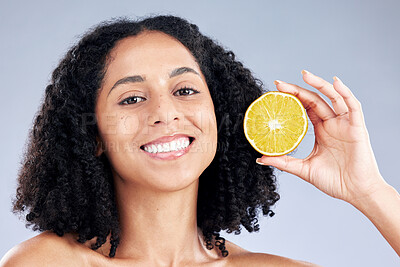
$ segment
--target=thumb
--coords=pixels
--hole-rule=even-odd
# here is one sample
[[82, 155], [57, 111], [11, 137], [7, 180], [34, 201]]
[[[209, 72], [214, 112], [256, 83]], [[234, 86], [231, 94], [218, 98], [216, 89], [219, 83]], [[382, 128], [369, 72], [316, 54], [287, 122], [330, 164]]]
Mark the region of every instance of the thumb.
[[271, 157], [263, 156], [255, 161], [259, 164], [264, 165], [268, 165], [273, 166], [283, 171], [285, 171], [292, 174], [297, 176], [303, 179], [305, 179], [306, 176], [304, 172], [305, 170], [304, 160], [302, 159], [298, 159], [290, 156], [284, 155], [285, 156]]

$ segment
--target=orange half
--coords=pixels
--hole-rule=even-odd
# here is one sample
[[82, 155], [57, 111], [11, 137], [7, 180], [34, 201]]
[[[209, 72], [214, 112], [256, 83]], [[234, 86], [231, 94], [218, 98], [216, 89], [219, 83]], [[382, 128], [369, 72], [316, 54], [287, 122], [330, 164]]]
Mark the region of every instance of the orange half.
[[254, 149], [266, 156], [279, 156], [287, 154], [293, 151], [302, 141], [308, 129], [308, 123], [306, 110], [299, 99], [294, 95], [277, 91], [270, 91], [257, 98], [248, 108], [245, 114], [244, 121], [244, 132], [247, 139]]

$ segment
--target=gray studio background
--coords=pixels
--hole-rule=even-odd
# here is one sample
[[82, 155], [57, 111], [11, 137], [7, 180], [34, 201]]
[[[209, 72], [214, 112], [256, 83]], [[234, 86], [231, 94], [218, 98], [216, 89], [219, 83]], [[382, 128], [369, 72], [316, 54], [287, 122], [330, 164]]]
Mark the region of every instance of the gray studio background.
[[[183, 16], [199, 26], [202, 31], [235, 52], [238, 58], [271, 90], [276, 90], [273, 81], [278, 79], [310, 88], [302, 80], [300, 70], [306, 69], [330, 81], [335, 74], [345, 82], [361, 102], [373, 149], [382, 174], [389, 183], [400, 192], [400, 181], [397, 169], [400, 162], [398, 157], [400, 130], [400, 89], [399, 85], [400, 69], [400, 30], [399, 1], [195, 1], [53, 1], [8, 1], [0, 0], [0, 76], [1, 146], [0, 165], [2, 184], [0, 188], [0, 228], [2, 240], [0, 244], [0, 258], [13, 246], [37, 234], [24, 227], [24, 223], [11, 213], [11, 198], [15, 191], [17, 173], [25, 141], [35, 113], [38, 109], [51, 73], [65, 52], [88, 28], [101, 21], [120, 16], [140, 17], [151, 14], [173, 14]], [[399, 258], [369, 220], [349, 204], [329, 197], [301, 179], [286, 173], [278, 172], [279, 189], [281, 199], [274, 208], [276, 215], [272, 218], [260, 217], [261, 231], [249, 234], [244, 228], [241, 235], [222, 233], [223, 237], [251, 251], [269, 253], [312, 262], [325, 266], [400, 266]], [[311, 125], [308, 134], [293, 156], [303, 159], [312, 151], [314, 139], [313, 130]]]

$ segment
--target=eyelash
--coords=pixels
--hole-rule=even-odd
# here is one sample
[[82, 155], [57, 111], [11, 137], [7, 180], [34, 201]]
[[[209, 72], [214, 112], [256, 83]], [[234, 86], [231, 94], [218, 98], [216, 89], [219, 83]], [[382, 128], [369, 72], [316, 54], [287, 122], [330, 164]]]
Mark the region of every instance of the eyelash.
[[[183, 87], [177, 90], [174, 94], [177, 92], [185, 90], [190, 90], [194, 92], [191, 94], [186, 94], [182, 96], [188, 96], [199, 93], [200, 92], [192, 88], [188, 87], [184, 86], [186, 87]], [[119, 103], [121, 105], [131, 105], [127, 103], [125, 104], [124, 104], [125, 102], [135, 98], [140, 98], [144, 99], [143, 97], [132, 95], [134, 96], [130, 96], [126, 98]], [[138, 102], [142, 102], [145, 100], [140, 101], [132, 104], [140, 103]]]

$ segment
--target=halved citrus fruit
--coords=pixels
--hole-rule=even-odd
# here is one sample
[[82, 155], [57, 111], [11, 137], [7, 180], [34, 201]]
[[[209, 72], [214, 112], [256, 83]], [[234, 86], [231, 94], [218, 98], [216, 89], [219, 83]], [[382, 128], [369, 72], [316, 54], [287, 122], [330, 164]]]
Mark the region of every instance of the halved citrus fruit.
[[264, 94], [254, 101], [248, 108], [245, 114], [244, 121], [244, 132], [247, 139], [253, 147], [257, 151], [264, 155], [271, 156], [279, 156], [287, 154], [294, 150], [300, 143], [306, 134], [308, 127], [308, 123], [306, 111], [301, 102], [297, 97], [291, 94], [277, 91], [271, 91]]

